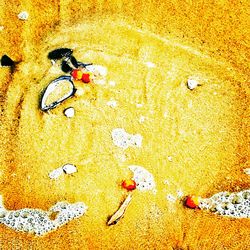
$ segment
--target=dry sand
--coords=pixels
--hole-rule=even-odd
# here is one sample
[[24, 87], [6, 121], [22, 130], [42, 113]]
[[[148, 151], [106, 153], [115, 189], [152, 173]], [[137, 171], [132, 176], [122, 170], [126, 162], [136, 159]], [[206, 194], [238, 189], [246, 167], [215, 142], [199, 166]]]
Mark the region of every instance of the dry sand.
[[[0, 224], [0, 249], [9, 249], [196, 249], [246, 249], [250, 245], [248, 232], [250, 224], [249, 219], [235, 219], [225, 218], [204, 212], [186, 209], [178, 202], [172, 203], [165, 198], [169, 194], [176, 196], [180, 189], [184, 195], [192, 194], [208, 197], [219, 191], [237, 191], [249, 188], [249, 178], [242, 170], [248, 166], [249, 117], [249, 66], [247, 16], [248, 1], [221, 1], [217, 3], [198, 1], [135, 1], [53, 1], [49, 2], [1, 1], [0, 16], [4, 28], [0, 33], [0, 53], [9, 55], [13, 60], [20, 61], [13, 73], [7, 68], [0, 68], [1, 106], [1, 125], [0, 188], [6, 208], [15, 210], [26, 207], [47, 209], [61, 199], [71, 202], [84, 201], [89, 208], [86, 215], [41, 238], [14, 231]], [[75, 87], [83, 89], [83, 95], [69, 100], [48, 114], [42, 112], [37, 108], [40, 94], [50, 81], [61, 75], [60, 71], [54, 71], [47, 57], [48, 52], [59, 47], [72, 47], [78, 60], [104, 65], [108, 68], [107, 81], [115, 81], [116, 85], [83, 85], [77, 82]], [[130, 177], [131, 173], [127, 167], [132, 164], [142, 165], [154, 175], [158, 193], [135, 191], [131, 204], [122, 220], [116, 226], [106, 227], [107, 219], [118, 207], [126, 193], [120, 186], [122, 179]], [[132, 134], [140, 133], [143, 137], [142, 147], [123, 150], [114, 145], [111, 138], [112, 129], [120, 127]], [[61, 176], [56, 182], [48, 179], [48, 173], [66, 163], [76, 164], [79, 172], [71, 176]], [[189, 76], [197, 77], [203, 85], [192, 91], [187, 89], [185, 83]], [[63, 110], [72, 105], [77, 113], [70, 120], [63, 115]], [[21, 21], [16, 17], [23, 9], [29, 13], [28, 21]], [[106, 105], [109, 100], [117, 100], [117, 107], [113, 108]], [[149, 69], [144, 62], [153, 62], [157, 67]], [[145, 116], [145, 121], [140, 123], [140, 116]], [[142, 108], [135, 105], [142, 104]]]

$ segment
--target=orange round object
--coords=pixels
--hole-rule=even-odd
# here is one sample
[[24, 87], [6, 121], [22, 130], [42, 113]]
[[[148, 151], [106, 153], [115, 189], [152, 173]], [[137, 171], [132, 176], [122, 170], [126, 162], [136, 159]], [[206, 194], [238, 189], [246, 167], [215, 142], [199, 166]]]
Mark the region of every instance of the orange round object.
[[83, 72], [82, 71], [78, 69], [73, 69], [75, 70], [72, 70], [71, 74], [74, 79], [77, 80], [81, 80], [82, 78]]
[[193, 209], [198, 208], [199, 202], [199, 197], [195, 196], [187, 196], [185, 202], [185, 206], [186, 206]]
[[135, 181], [130, 179], [131, 180], [124, 180], [122, 183], [122, 187], [129, 191], [131, 191], [135, 189], [136, 189], [136, 185]]
[[82, 76], [81, 80], [85, 83], [89, 83], [90, 81], [90, 74], [88, 73], [83, 73]]

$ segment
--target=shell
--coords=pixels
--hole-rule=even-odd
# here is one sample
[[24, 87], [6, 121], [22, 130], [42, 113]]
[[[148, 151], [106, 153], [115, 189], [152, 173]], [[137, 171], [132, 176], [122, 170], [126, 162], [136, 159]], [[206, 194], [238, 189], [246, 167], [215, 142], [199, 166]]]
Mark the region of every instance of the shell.
[[[76, 90], [76, 89], [72, 81], [70, 76], [62, 76], [52, 81], [46, 88], [42, 96], [40, 104], [40, 107], [42, 111], [47, 111], [56, 107], [60, 104], [67, 99], [71, 97], [75, 94]], [[59, 97], [58, 97], [54, 100], [53, 100], [48, 103], [47, 102], [48, 98], [55, 92], [59, 92]], [[66, 93], [61, 93], [63, 92], [63, 88], [66, 88], [67, 87], [68, 89]]]
[[78, 171], [77, 170], [77, 169], [75, 165], [71, 164], [65, 164], [62, 168], [65, 174], [72, 174]]
[[107, 224], [108, 226], [116, 224], [123, 216], [130, 202], [131, 202], [132, 196], [130, 193], [123, 202], [121, 206], [119, 208], [111, 217], [108, 221]]
[[22, 12], [18, 14], [18, 18], [21, 20], [27, 20], [29, 16], [29, 15], [26, 11], [22, 11]]
[[49, 51], [48, 58], [51, 60], [58, 60], [63, 58], [64, 57], [70, 57], [72, 55], [73, 51], [72, 49], [66, 48], [58, 48], [60, 49], [56, 49], [50, 52]]
[[192, 90], [196, 88], [196, 87], [200, 85], [198, 81], [192, 79], [188, 79], [187, 84], [188, 89]]
[[64, 115], [69, 118], [70, 118], [74, 117], [75, 113], [75, 111], [73, 107], [70, 107], [64, 110]]

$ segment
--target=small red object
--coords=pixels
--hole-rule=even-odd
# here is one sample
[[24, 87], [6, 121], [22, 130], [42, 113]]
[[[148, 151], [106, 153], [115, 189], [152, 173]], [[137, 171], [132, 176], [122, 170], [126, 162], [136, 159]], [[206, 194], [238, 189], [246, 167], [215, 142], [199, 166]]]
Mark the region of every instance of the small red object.
[[195, 196], [187, 196], [185, 202], [185, 206], [193, 209], [198, 208], [199, 202], [199, 197]]
[[75, 80], [81, 80], [83, 74], [81, 70], [77, 69], [73, 69], [75, 70], [72, 70], [71, 75]]
[[122, 183], [122, 187], [129, 191], [131, 191], [135, 189], [136, 189], [136, 182], [133, 180], [124, 180]]
[[81, 80], [85, 83], [89, 83], [90, 81], [90, 74], [86, 73], [83, 73]]

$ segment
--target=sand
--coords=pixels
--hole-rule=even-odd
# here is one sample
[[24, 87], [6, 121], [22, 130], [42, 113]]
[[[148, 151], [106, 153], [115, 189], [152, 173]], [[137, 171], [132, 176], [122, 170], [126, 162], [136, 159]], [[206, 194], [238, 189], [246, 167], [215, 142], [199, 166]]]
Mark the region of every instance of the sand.
[[[8, 68], [0, 68], [1, 106], [1, 156], [0, 189], [7, 209], [38, 208], [47, 210], [57, 202], [63, 200], [70, 202], [84, 202], [89, 208], [85, 215], [43, 237], [37, 237], [14, 231], [0, 224], [0, 249], [64, 249], [116, 249], [246, 249], [249, 244], [248, 230], [250, 223], [248, 219], [231, 219], [201, 211], [185, 209], [179, 199], [175, 202], [168, 201], [167, 195], [177, 196], [180, 191], [185, 195], [192, 194], [207, 197], [222, 191], [238, 191], [249, 188], [249, 176], [242, 171], [248, 166], [249, 117], [249, 89], [248, 85], [249, 75], [247, 28], [247, 1], [221, 1], [217, 3], [198, 1], [193, 2], [173, 1], [166, 2], [126, 1], [91, 1], [84, 3], [77, 1], [27, 2], [10, 1], [2, 3], [0, 11], [4, 28], [0, 34], [1, 54], [7, 54], [14, 60], [20, 62], [12, 74]], [[39, 110], [39, 99], [42, 91], [50, 82], [62, 74], [61, 70], [53, 67], [47, 57], [48, 52], [59, 47], [68, 47], [74, 49], [74, 54], [78, 60], [102, 65], [108, 68], [107, 82], [103, 85], [96, 84], [84, 85], [80, 82], [74, 83], [82, 95], [69, 99], [48, 114]], [[120, 185], [123, 179], [133, 176], [128, 165], [141, 165], [155, 177], [157, 193], [133, 191], [133, 199], [123, 219], [116, 226], [106, 227], [107, 220], [117, 209], [127, 193]], [[111, 133], [114, 128], [123, 128], [130, 134], [141, 134], [143, 138], [141, 147], [118, 148], [112, 141]], [[56, 181], [49, 178], [49, 172], [67, 163], [77, 165], [78, 172], [73, 175], [62, 175]], [[191, 92], [185, 85], [189, 77], [196, 79], [202, 84]], [[63, 109], [74, 106], [75, 116], [70, 119], [64, 116]], [[16, 17], [24, 9], [30, 14], [27, 21], [20, 20]], [[116, 107], [110, 107], [107, 102], [116, 100]]]

